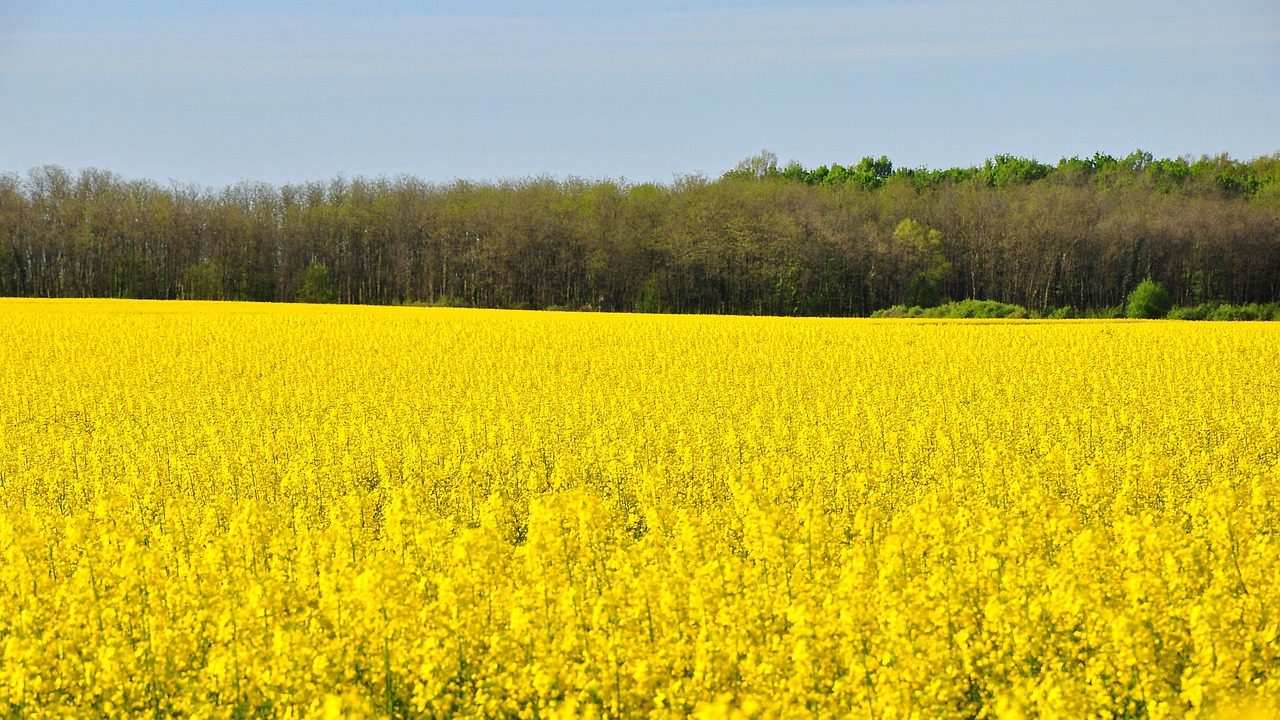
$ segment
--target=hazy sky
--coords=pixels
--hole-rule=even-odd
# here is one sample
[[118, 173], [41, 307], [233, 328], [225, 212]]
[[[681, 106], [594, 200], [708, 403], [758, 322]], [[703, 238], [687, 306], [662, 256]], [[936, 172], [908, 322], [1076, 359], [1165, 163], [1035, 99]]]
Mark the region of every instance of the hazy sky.
[[0, 0], [0, 171], [23, 171], [42, 164], [110, 169], [128, 177], [219, 186], [245, 179], [277, 183], [359, 175], [416, 175], [429, 180], [518, 178], [541, 174], [667, 182], [689, 172], [715, 176], [763, 148], [810, 166], [886, 154], [900, 167], [972, 165], [1001, 152], [1053, 162], [1064, 156], [1149, 150], [1157, 156], [1228, 153], [1244, 159], [1280, 151], [1280, 4], [1274, 0], [1122, 1], [932, 0], [774, 3], [713, 1], [405, 2], [138, 0]]

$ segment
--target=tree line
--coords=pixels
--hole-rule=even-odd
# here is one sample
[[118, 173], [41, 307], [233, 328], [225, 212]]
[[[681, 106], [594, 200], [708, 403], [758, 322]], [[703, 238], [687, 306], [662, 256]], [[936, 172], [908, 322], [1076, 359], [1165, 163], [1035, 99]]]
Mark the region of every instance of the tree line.
[[666, 184], [538, 178], [517, 181], [430, 183], [414, 177], [335, 179], [282, 186], [245, 182], [221, 190], [124, 178], [95, 168], [73, 173], [54, 165], [0, 176], [0, 295], [38, 297], [117, 297], [446, 304], [479, 307], [593, 309], [611, 311], [861, 316], [896, 305], [929, 307], [951, 300], [978, 299], [1016, 304], [1044, 314], [1067, 306], [1081, 312], [1120, 306], [1143, 278], [1158, 281], [1178, 304], [1271, 302], [1280, 299], [1280, 154], [1242, 161], [1225, 156], [1155, 160], [1149, 153], [1064, 159], [1053, 165], [1001, 155], [980, 166], [939, 170], [896, 168], [884, 157], [808, 169], [762, 151], [716, 179], [690, 175]]

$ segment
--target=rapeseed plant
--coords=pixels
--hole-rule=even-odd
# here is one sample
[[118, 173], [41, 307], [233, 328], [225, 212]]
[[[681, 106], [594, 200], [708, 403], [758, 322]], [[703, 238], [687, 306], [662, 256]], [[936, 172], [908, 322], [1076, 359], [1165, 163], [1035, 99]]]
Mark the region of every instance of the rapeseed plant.
[[1151, 717], [1213, 717], [1232, 712], [1275, 713], [1280, 695], [1280, 329], [1267, 324], [810, 320], [549, 314], [471, 310], [99, 301], [4, 301], [0, 308], [0, 712], [11, 716], [374, 717]]

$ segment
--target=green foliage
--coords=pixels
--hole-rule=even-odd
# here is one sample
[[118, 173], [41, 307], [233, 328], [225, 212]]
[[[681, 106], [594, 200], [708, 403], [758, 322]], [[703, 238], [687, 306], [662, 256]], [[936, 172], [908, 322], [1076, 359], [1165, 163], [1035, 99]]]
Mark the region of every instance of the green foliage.
[[1157, 190], [1162, 194], [1169, 194], [1183, 187], [1192, 174], [1190, 165], [1184, 159], [1163, 159], [1150, 162], [1146, 167], [1146, 171]]
[[1142, 281], [1135, 290], [1130, 293], [1126, 301], [1126, 317], [1147, 319], [1164, 318], [1172, 310], [1173, 303], [1171, 298], [1163, 286], [1150, 278]]
[[782, 168], [767, 150], [718, 179], [686, 175], [666, 184], [550, 179], [434, 185], [415, 178], [345, 179], [280, 186], [244, 182], [219, 191], [125, 180], [105, 171], [38, 168], [24, 176], [0, 173], [0, 296], [190, 298], [549, 308], [596, 308], [607, 311], [857, 316], [900, 303], [903, 314], [939, 306], [952, 297], [982, 297], [1023, 306], [1036, 316], [1057, 316], [1064, 305], [1081, 317], [1124, 316], [1126, 294], [1145, 273], [1160, 277], [1171, 297], [1192, 305], [1214, 300], [1231, 306], [1177, 311], [1185, 316], [1262, 317], [1280, 285], [1280, 154], [1242, 162], [1225, 156], [1159, 159], [1146, 152], [1064, 159], [1053, 167], [1003, 154], [976, 168], [898, 169], [884, 156], [808, 170], [795, 161]]
[[996, 155], [993, 160], [988, 160], [984, 168], [984, 172], [987, 183], [992, 187], [1001, 188], [1011, 185], [1023, 185], [1046, 178], [1052, 170], [1050, 166], [1042, 164], [1033, 159], [1026, 159], [1008, 155]]
[[1210, 313], [1216, 308], [1216, 304], [1201, 304], [1196, 306], [1186, 307], [1175, 307], [1169, 311], [1166, 318], [1176, 320], [1204, 321], [1208, 319]]
[[447, 295], [441, 295], [428, 305], [432, 307], [461, 308], [468, 307], [466, 301], [459, 297]]
[[880, 188], [893, 173], [893, 163], [883, 155], [878, 158], [863, 157], [850, 173], [851, 179], [855, 180], [865, 191]]
[[911, 305], [936, 306], [943, 300], [951, 277], [952, 265], [945, 253], [942, 233], [907, 217], [898, 223], [893, 234], [895, 245], [902, 249], [910, 271], [907, 281], [907, 300]]
[[1207, 321], [1253, 321], [1258, 320], [1267, 321], [1280, 320], [1280, 304], [1274, 303], [1234, 305], [1223, 303], [1205, 303], [1192, 307], [1182, 307], [1171, 310], [1168, 315], [1169, 319]]
[[1086, 319], [1118, 319], [1126, 317], [1124, 304], [1114, 306], [1104, 306], [1096, 308], [1090, 308], [1083, 313], [1082, 317]]
[[179, 292], [180, 298], [194, 300], [218, 300], [225, 299], [224, 286], [224, 274], [220, 265], [206, 257], [199, 262], [186, 267], [183, 272], [183, 277]]
[[925, 317], [955, 318], [996, 318], [1021, 319], [1029, 317], [1027, 310], [1022, 306], [989, 300], [966, 299], [962, 301], [954, 302], [926, 311]]
[[734, 169], [726, 172], [723, 177], [727, 179], [759, 179], [780, 177], [783, 173], [778, 170], [776, 154], [769, 150], [765, 149], [758, 154], [740, 161]]
[[333, 303], [337, 301], [337, 294], [330, 281], [329, 272], [325, 264], [312, 261], [304, 270], [298, 284], [297, 301], [305, 303]]
[[1260, 304], [1252, 303], [1243, 305], [1233, 305], [1225, 304], [1221, 305], [1210, 314], [1207, 319], [1223, 321], [1246, 321], [1259, 320], [1270, 321], [1277, 318], [1277, 303]]
[[[857, 165], [847, 167], [836, 163], [820, 166], [812, 170], [807, 170], [797, 162], [790, 162], [782, 172], [771, 175], [792, 181], [798, 181], [810, 185], [841, 186], [851, 182], [864, 190], [870, 191], [878, 189], [894, 174], [893, 163], [883, 155], [878, 158], [868, 156], [861, 159]], [[726, 176], [739, 177], [755, 177], [749, 168], [752, 164], [751, 159], [744, 161]]]
[[875, 310], [870, 317], [876, 319], [918, 318], [923, 316], [924, 309], [918, 306], [909, 307], [902, 304], [898, 304], [886, 309]]
[[1232, 160], [1226, 153], [1214, 157], [1203, 156], [1189, 167], [1189, 173], [1202, 179], [1203, 184], [1217, 189], [1228, 196], [1254, 196], [1263, 187], [1266, 177], [1260, 178], [1254, 167]]
[[790, 161], [780, 174], [779, 177], [787, 181], [800, 182], [805, 182], [807, 178], [808, 173], [801, 164], [795, 161]]
[[904, 318], [959, 319], [1021, 319], [1031, 317], [1023, 306], [987, 300], [966, 299], [934, 307], [924, 308], [917, 306], [896, 305], [890, 308], [873, 313], [872, 318]]
[[634, 303], [633, 311], [639, 313], [661, 313], [664, 309], [662, 299], [665, 273], [651, 273], [645, 282], [643, 295]]
[[[827, 170], [822, 180], [822, 184], [827, 185], [840, 185], [853, 179], [850, 170], [841, 165], [833, 163], [829, 170]], [[825, 166], [819, 170], [826, 170]]]

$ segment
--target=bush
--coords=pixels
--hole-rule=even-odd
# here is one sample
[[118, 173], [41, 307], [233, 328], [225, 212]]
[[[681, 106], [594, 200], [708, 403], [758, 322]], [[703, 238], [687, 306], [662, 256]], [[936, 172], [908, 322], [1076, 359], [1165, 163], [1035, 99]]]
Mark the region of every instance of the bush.
[[1178, 320], [1202, 321], [1208, 319], [1209, 315], [1217, 308], [1216, 304], [1202, 304], [1194, 307], [1185, 307], [1173, 308], [1167, 315], [1168, 318]]
[[1171, 298], [1163, 286], [1148, 277], [1141, 282], [1138, 286], [1128, 297], [1126, 305], [1126, 316], [1130, 318], [1141, 318], [1150, 319], [1166, 317], [1172, 308], [1173, 304]]
[[1223, 303], [1204, 303], [1194, 307], [1174, 308], [1168, 314], [1168, 318], [1183, 320], [1235, 321], [1270, 320], [1280, 319], [1280, 307], [1277, 303], [1234, 305]]
[[917, 306], [896, 305], [886, 309], [875, 311], [870, 317], [875, 318], [952, 318], [956, 319], [971, 318], [1004, 318], [1013, 319], [1029, 317], [1029, 313], [1022, 306], [987, 300], [965, 300], [928, 308]]
[[1227, 304], [1223, 304], [1215, 308], [1208, 314], [1207, 319], [1213, 321], [1242, 321], [1257, 320], [1256, 312], [1252, 312], [1249, 306], [1235, 306]]
[[974, 300], [973, 299], [949, 303], [924, 311], [924, 317], [939, 318], [1004, 318], [1013, 319], [1029, 317], [1029, 313], [1022, 306], [987, 300]]
[[[909, 308], [905, 305], [899, 304], [886, 309], [877, 310], [871, 314], [871, 318], [877, 319], [882, 318], [894, 318], [919, 317], [923, 310], [918, 307]], [[911, 311], [915, 311], [918, 313], [913, 315]]]
[[1107, 307], [1095, 308], [1087, 310], [1082, 316], [1087, 319], [1114, 319], [1126, 317], [1124, 305]]
[[1278, 315], [1276, 303], [1259, 304], [1253, 303], [1249, 304], [1236, 306], [1225, 304], [1219, 306], [1210, 313], [1207, 319], [1212, 320], [1241, 321], [1264, 320], [1268, 321], [1276, 319]]

